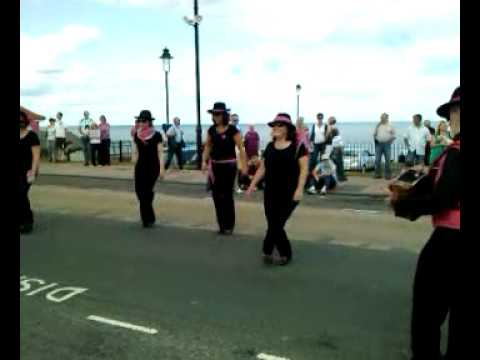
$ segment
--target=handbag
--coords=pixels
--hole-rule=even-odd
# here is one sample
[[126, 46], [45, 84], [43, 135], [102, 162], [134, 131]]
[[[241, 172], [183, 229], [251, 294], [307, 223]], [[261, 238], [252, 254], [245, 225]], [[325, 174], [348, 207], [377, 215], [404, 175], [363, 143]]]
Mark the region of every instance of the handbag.
[[415, 221], [421, 216], [416, 205], [416, 200], [425, 198], [432, 195], [434, 190], [434, 176], [432, 170], [427, 173], [419, 170], [410, 169], [397, 177], [389, 186], [389, 190], [397, 194], [397, 201], [392, 204], [395, 216], [407, 219], [411, 221]]

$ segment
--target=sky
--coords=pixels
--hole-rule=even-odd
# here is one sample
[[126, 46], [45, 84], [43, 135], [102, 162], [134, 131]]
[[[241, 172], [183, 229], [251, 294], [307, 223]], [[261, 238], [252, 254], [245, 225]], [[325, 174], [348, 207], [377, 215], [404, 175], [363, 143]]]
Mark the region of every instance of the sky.
[[[337, 117], [338, 122], [377, 121], [383, 112], [389, 113], [391, 121], [410, 121], [413, 114], [420, 113], [427, 119], [437, 121], [436, 108], [449, 99], [455, 87], [460, 84], [460, 0], [294, 0], [199, 0], [199, 13], [203, 17], [200, 27], [201, 124], [211, 124], [211, 119], [207, 111], [217, 101], [224, 101], [240, 118], [243, 123], [267, 123], [279, 112], [287, 112], [296, 117], [296, 85], [301, 84], [300, 115], [311, 123], [318, 112]], [[196, 106], [194, 29], [183, 21], [184, 16], [193, 17], [193, 0], [21, 0], [20, 11], [20, 101], [23, 106], [49, 117], [62, 110], [67, 125], [76, 125], [86, 109], [96, 121], [103, 113], [112, 125], [130, 125], [142, 109], [150, 109], [158, 124], [166, 121], [165, 77], [160, 56], [164, 47], [168, 47], [173, 57], [169, 75], [170, 117], [179, 116], [184, 124], [196, 123]]]

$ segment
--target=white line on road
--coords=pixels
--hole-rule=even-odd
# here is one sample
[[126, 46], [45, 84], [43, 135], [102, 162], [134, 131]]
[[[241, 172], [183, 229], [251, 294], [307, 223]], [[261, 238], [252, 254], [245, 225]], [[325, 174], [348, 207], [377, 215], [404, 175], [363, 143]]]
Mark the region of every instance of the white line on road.
[[380, 212], [375, 210], [371, 210], [353, 209], [342, 209], [342, 211], [354, 212], [358, 213], [371, 214], [377, 214]]
[[149, 334], [155, 334], [159, 331], [153, 328], [149, 328], [141, 326], [131, 324], [115, 320], [93, 315], [91, 315], [86, 318], [90, 320], [102, 323], [125, 328], [136, 331], [143, 332]]
[[261, 353], [257, 355], [257, 359], [262, 360], [289, 360], [288, 358], [280, 357], [263, 353]]

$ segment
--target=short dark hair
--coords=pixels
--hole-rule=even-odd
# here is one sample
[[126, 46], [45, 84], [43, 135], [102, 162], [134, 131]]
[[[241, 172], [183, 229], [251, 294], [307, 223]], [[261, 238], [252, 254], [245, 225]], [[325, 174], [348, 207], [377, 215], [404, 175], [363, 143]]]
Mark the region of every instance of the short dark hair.
[[416, 114], [412, 117], [417, 118], [420, 120], [422, 120], [422, 115], [420, 114]]
[[63, 117], [63, 113], [62, 112], [58, 112], [57, 115], [61, 115], [59, 116]]
[[49, 122], [55, 122], [57, 121], [53, 118], [49, 118]]
[[317, 119], [319, 117], [324, 118], [324, 114], [322, 113], [318, 113], [317, 115]]

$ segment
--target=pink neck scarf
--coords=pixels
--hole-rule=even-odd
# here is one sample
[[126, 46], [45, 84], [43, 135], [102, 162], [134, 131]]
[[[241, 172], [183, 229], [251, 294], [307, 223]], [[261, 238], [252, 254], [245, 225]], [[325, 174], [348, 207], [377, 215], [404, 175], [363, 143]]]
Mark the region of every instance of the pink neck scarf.
[[153, 126], [151, 127], [145, 127], [142, 129], [138, 128], [136, 133], [137, 133], [138, 138], [144, 142], [145, 142], [151, 138], [152, 138], [155, 132], [155, 128]]

